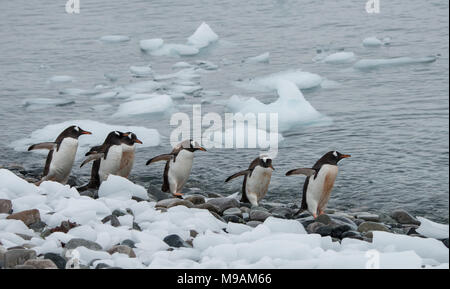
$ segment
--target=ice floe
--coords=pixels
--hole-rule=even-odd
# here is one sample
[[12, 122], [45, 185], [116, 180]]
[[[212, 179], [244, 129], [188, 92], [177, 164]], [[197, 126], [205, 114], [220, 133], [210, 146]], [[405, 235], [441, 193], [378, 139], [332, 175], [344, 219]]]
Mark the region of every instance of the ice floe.
[[270, 57], [270, 53], [268, 52], [266, 52], [259, 55], [253, 57], [249, 57], [245, 59], [244, 60], [245, 63], [269, 63]]
[[46, 81], [49, 83], [67, 83], [74, 82], [74, 77], [66, 75], [56, 75], [51, 77]]
[[421, 222], [420, 226], [416, 230], [418, 233], [424, 236], [431, 238], [442, 239], [449, 238], [449, 225], [439, 224], [422, 217], [417, 217], [417, 219]]
[[168, 95], [160, 95], [154, 94], [151, 98], [145, 99], [136, 100], [123, 103], [120, 105], [117, 111], [112, 117], [122, 117], [146, 114], [144, 115], [154, 114], [169, 113], [173, 107], [173, 103], [172, 98]]
[[383, 45], [383, 42], [381, 40], [374, 36], [370, 36], [372, 37], [368, 37], [364, 39], [363, 40], [363, 45], [367, 47], [378, 47]]
[[63, 106], [70, 105], [75, 103], [75, 101], [67, 99], [62, 99], [42, 98], [33, 98], [31, 99], [25, 99], [22, 103], [24, 107], [28, 110], [34, 110], [48, 107], [57, 106]]
[[[82, 128], [91, 132], [93, 134], [86, 137], [79, 137], [79, 147], [77, 155], [78, 159], [82, 157], [83, 153], [87, 151], [92, 146], [101, 144], [109, 132], [116, 130], [127, 132], [129, 131], [134, 132], [143, 143], [140, 147], [150, 147], [159, 145], [160, 141], [160, 136], [157, 130], [139, 126], [130, 126], [107, 124], [90, 120], [71, 120], [60, 123], [48, 125], [31, 133], [29, 137], [17, 140], [9, 145], [18, 151], [26, 151], [29, 146], [36, 143], [46, 142], [55, 140], [58, 135], [66, 128], [72, 125], [77, 125]], [[40, 150], [36, 150], [35, 153], [46, 154], [48, 151]]]
[[203, 48], [218, 40], [218, 35], [211, 29], [209, 25], [204, 22], [196, 29], [196, 30], [188, 39], [188, 44], [189, 44], [199, 49]]
[[354, 62], [356, 59], [354, 52], [350, 52], [340, 51], [342, 52], [337, 52], [329, 55], [325, 57], [322, 61], [325, 63], [334, 64], [344, 64]]
[[303, 71], [299, 69], [290, 70], [279, 72], [265, 76], [246, 79], [233, 82], [236, 86], [251, 90], [262, 91], [272, 91], [277, 90], [279, 82], [283, 80], [289, 81], [293, 83], [300, 89], [309, 89], [314, 88], [320, 86], [322, 81], [322, 77], [316, 74], [308, 72]]
[[102, 36], [99, 40], [106, 43], [117, 43], [130, 41], [130, 37], [123, 35], [105, 35], [107, 36]]
[[286, 80], [277, 80], [276, 85], [277, 92], [279, 97], [276, 101], [268, 104], [265, 104], [254, 98], [243, 100], [236, 96], [232, 96], [227, 105], [230, 110], [234, 112], [240, 112], [244, 114], [249, 113], [278, 113], [278, 122], [280, 131], [288, 130], [294, 126], [315, 124], [330, 123], [330, 119], [317, 111], [305, 98], [294, 82]]
[[434, 56], [429, 56], [427, 57], [414, 58], [410, 57], [402, 57], [383, 59], [362, 59], [355, 63], [354, 67], [358, 69], [365, 70], [373, 69], [383, 67], [393, 66], [397, 66], [413, 64], [422, 64], [435, 62], [437, 58]]
[[151, 67], [149, 66], [130, 66], [129, 70], [133, 76], [140, 77], [151, 76], [153, 73], [153, 71]]

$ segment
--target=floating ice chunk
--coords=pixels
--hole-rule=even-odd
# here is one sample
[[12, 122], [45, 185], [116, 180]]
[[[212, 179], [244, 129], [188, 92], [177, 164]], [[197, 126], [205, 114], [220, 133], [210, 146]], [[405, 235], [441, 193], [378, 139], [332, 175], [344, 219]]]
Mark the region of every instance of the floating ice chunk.
[[363, 40], [363, 45], [367, 47], [378, 47], [382, 45], [383, 44], [381, 40], [374, 36], [370, 37], [368, 37]]
[[47, 82], [50, 83], [67, 83], [75, 81], [73, 80], [75, 79], [71, 76], [65, 75], [56, 75], [58, 76], [53, 76], [49, 78]]
[[100, 41], [108, 43], [115, 43], [126, 42], [130, 40], [130, 37], [123, 35], [105, 35], [107, 36], [102, 36], [100, 39]]
[[0, 169], [0, 191], [6, 193], [9, 197], [11, 199], [17, 198], [22, 196], [33, 195], [39, 194], [39, 188], [33, 184], [29, 183], [25, 180], [19, 177], [12, 172], [8, 170], [4, 169]]
[[302, 71], [298, 69], [294, 70], [284, 71], [276, 73], [261, 77], [253, 78], [248, 79], [234, 82], [236, 86], [251, 90], [262, 91], [272, 91], [278, 89], [278, 83], [282, 80], [286, 80], [296, 84], [299, 89], [308, 89], [312, 88], [317, 87], [322, 83], [322, 79], [319, 75], [307, 72]]
[[61, 99], [41, 98], [33, 98], [31, 99], [25, 99], [23, 102], [23, 106], [28, 110], [33, 110], [50, 107], [53, 106], [59, 107], [60, 106], [65, 106], [70, 105], [75, 103], [75, 101], [71, 100]]
[[[88, 136], [79, 138], [79, 146], [77, 155], [78, 159], [91, 147], [95, 145], [101, 144], [109, 133], [110, 132], [116, 130], [126, 132], [130, 131], [135, 133], [143, 143], [140, 147], [150, 147], [159, 145], [160, 141], [160, 136], [157, 130], [138, 126], [111, 125], [91, 120], [72, 120], [45, 126], [44, 128], [36, 130], [27, 138], [20, 139], [11, 143], [10, 146], [19, 151], [26, 151], [29, 146], [36, 143], [52, 141], [66, 128], [72, 125], [76, 125], [93, 133]], [[27, 184], [37, 190], [36, 186], [27, 183]], [[42, 151], [45, 155], [48, 152]], [[40, 151], [32, 151], [36, 153]], [[0, 181], [0, 188], [2, 184]]]
[[119, 176], [114, 175], [110, 175], [106, 181], [102, 182], [100, 187], [98, 191], [98, 196], [107, 198], [112, 195], [127, 193], [127, 192], [131, 194], [131, 196], [137, 197], [146, 200], [149, 198], [147, 192], [145, 188], [139, 185], [133, 183], [127, 179]]
[[100, 92], [96, 89], [88, 89], [90, 90], [75, 88], [67, 88], [60, 91], [59, 90], [59, 94], [63, 95], [80, 96], [90, 96], [98, 94]]
[[386, 59], [362, 59], [355, 63], [354, 67], [358, 69], [365, 70], [373, 69], [381, 67], [394, 66], [406, 65], [411, 64], [418, 64], [431, 63], [437, 60], [435, 56], [430, 56], [428, 57], [415, 58], [407, 57], [401, 57]]
[[334, 54], [329, 55], [323, 59], [323, 62], [331, 64], [341, 64], [350, 63], [354, 61], [355, 61], [356, 58], [354, 53], [352, 52], [347, 52], [341, 51], [343, 52], [332, 53]]
[[92, 99], [107, 99], [114, 98], [120, 93], [117, 91], [106, 91], [108, 92], [101, 93], [93, 96]]
[[172, 67], [172, 69], [190, 68], [192, 67], [192, 65], [186, 62], [179, 62], [175, 63]]
[[164, 44], [164, 45], [157, 49], [150, 52], [152, 56], [190, 56], [195, 55], [199, 53], [199, 49], [195, 47], [190, 45], [178, 44]]
[[399, 252], [400, 251], [405, 251], [412, 250], [418, 255], [422, 258], [427, 259], [433, 259], [438, 262], [443, 263], [448, 263], [449, 261], [448, 249], [442, 242], [435, 239], [429, 238], [412, 237], [405, 235], [398, 235], [386, 232], [374, 231], [373, 234], [373, 247], [379, 250], [383, 251], [387, 249]]
[[269, 63], [270, 58], [270, 54], [269, 52], [265, 52], [265, 53], [252, 57], [247, 58], [243, 61], [246, 63]]
[[155, 75], [154, 78], [157, 81], [170, 80], [168, 79], [188, 80], [196, 79], [200, 78], [200, 76], [196, 71], [195, 69], [190, 68], [186, 68], [174, 73], [161, 75]]
[[299, 125], [328, 124], [331, 120], [317, 111], [304, 97], [302, 93], [293, 82], [284, 80], [278, 80], [276, 84], [277, 90], [279, 97], [275, 102], [269, 104], [265, 104], [254, 98], [251, 98], [247, 100], [242, 100], [235, 96], [230, 99], [227, 105], [230, 110], [234, 112], [240, 112], [244, 114], [249, 113], [278, 113], [278, 122], [280, 131], [284, 131], [288, 130], [292, 127]]
[[422, 235], [430, 238], [441, 239], [449, 238], [449, 225], [447, 224], [441, 224], [433, 222], [423, 217], [417, 217], [417, 218], [421, 223], [418, 229], [416, 229], [417, 232]]
[[155, 81], [149, 80], [148, 81], [144, 81], [132, 83], [125, 86], [124, 85], [124, 89], [135, 93], [142, 93], [154, 91], [160, 88], [161, 88], [162, 84]]
[[124, 103], [120, 105], [117, 111], [112, 117], [124, 117], [132, 115], [153, 114], [157, 114], [168, 113], [173, 106], [172, 98], [168, 95], [156, 95], [150, 99], [138, 100], [132, 101]]
[[214, 42], [218, 40], [218, 36], [204, 21], [188, 39], [188, 43], [199, 49], [205, 47]]
[[148, 76], [152, 75], [153, 71], [150, 66], [131, 66], [130, 68], [130, 72], [135, 76], [139, 77]]
[[146, 51], [151, 51], [155, 50], [159, 48], [164, 44], [164, 40], [163, 39], [155, 38], [156, 39], [151, 39], [141, 40], [140, 42], [140, 46], [141, 50]]

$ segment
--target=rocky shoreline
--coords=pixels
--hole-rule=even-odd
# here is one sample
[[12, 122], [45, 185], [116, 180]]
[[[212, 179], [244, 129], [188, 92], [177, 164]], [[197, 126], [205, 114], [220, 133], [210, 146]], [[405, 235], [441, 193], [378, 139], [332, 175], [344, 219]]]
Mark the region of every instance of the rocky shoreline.
[[[341, 242], [345, 239], [355, 239], [371, 243], [374, 231], [380, 231], [415, 237], [427, 238], [416, 231], [421, 222], [404, 210], [396, 210], [388, 214], [381, 213], [377, 214], [366, 212], [344, 212], [328, 208], [324, 214], [315, 219], [307, 212], [296, 214], [299, 209], [296, 204], [264, 203], [257, 207], [253, 207], [249, 204], [239, 202], [236, 198], [223, 196], [216, 193], [199, 193], [185, 196], [184, 199], [173, 198], [166, 194], [159, 192], [153, 193], [149, 192], [149, 198], [146, 200], [135, 197], [131, 198], [138, 202], [155, 202], [155, 209], [163, 213], [167, 212], [170, 208], [178, 206], [208, 210], [214, 217], [222, 222], [242, 224], [255, 228], [271, 217], [298, 221], [306, 230], [307, 234], [317, 234], [323, 237], [328, 236], [335, 242]], [[66, 268], [69, 259], [66, 255], [67, 251], [81, 246], [93, 251], [101, 251], [111, 254], [117, 253], [124, 254], [131, 258], [135, 258], [135, 242], [129, 239], [116, 244], [107, 250], [103, 250], [101, 245], [87, 239], [75, 238], [61, 243], [65, 253], [60, 254], [50, 253], [38, 255], [33, 249], [33, 245], [27, 242], [34, 237], [23, 234], [15, 234], [26, 241], [21, 245], [6, 249], [0, 241], [0, 268], [35, 269], [49, 268], [60, 269]], [[19, 220], [36, 233], [43, 239], [56, 232], [66, 233], [80, 225], [75, 222], [63, 221], [59, 226], [51, 227], [41, 220], [39, 210], [33, 209], [15, 212], [11, 200], [0, 199], [0, 219]], [[135, 219], [135, 215], [132, 209], [121, 210], [117, 209], [100, 221], [117, 228], [122, 225], [120, 220], [129, 220], [131, 230], [143, 231]], [[194, 230], [190, 230], [190, 235], [187, 239], [175, 234], [168, 235], [162, 240], [169, 246], [168, 251], [181, 247], [192, 248], [194, 239], [200, 233]], [[95, 264], [94, 260], [87, 264], [81, 264], [81, 268], [101, 269], [106, 268], [117, 268], [104, 263]], [[12, 167], [8, 168], [20, 177], [29, 181], [35, 178], [24, 171]], [[83, 194], [92, 198], [97, 198], [96, 191], [88, 191]], [[439, 240], [448, 248], [448, 238]]]

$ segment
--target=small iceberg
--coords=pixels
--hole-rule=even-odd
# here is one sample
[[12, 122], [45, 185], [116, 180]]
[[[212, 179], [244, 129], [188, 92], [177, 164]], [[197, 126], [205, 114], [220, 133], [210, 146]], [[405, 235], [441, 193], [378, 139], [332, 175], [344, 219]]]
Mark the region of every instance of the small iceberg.
[[209, 26], [209, 25], [203, 22], [196, 30], [188, 39], [186, 44], [177, 44], [165, 43], [163, 39], [158, 38], [142, 40], [140, 42], [140, 46], [141, 50], [154, 56], [192, 56], [198, 54], [200, 50], [208, 46], [212, 43], [217, 41], [219, 37], [214, 32]]
[[417, 219], [421, 222], [420, 226], [416, 230], [418, 233], [426, 237], [431, 238], [440, 239], [444, 239], [449, 238], [449, 225], [447, 224], [441, 224], [433, 222], [423, 217], [417, 217]]
[[383, 45], [383, 42], [376, 37], [374, 36], [370, 36], [372, 37], [368, 37], [364, 39], [363, 40], [363, 46], [368, 47], [379, 47]]
[[151, 98], [147, 99], [136, 100], [124, 103], [120, 105], [116, 113], [111, 117], [124, 117], [138, 115], [159, 114], [163, 114], [169, 112], [173, 106], [172, 98], [168, 95], [153, 95]]
[[368, 70], [382, 67], [397, 66], [413, 64], [422, 64], [435, 62], [437, 58], [434, 56], [430, 56], [428, 57], [415, 58], [407, 57], [401, 57], [386, 59], [362, 59], [355, 63], [354, 68], [364, 70]]
[[58, 75], [50, 77], [47, 81], [47, 83], [67, 83], [74, 82], [74, 78], [72, 76], [64, 75]]
[[243, 62], [248, 63], [269, 63], [270, 58], [270, 54], [269, 52], [265, 52], [265, 53], [252, 57], [249, 57], [243, 60]]
[[285, 80], [289, 81], [293, 83], [300, 89], [309, 89], [314, 88], [320, 86], [322, 81], [322, 77], [316, 74], [297, 69], [293, 70], [284, 71], [276, 73], [261, 77], [253, 78], [246, 79], [233, 82], [236, 86], [250, 90], [261, 91], [273, 91], [278, 89], [278, 85], [281, 80]]
[[23, 106], [28, 110], [33, 110], [45, 108], [53, 106], [59, 107], [57, 106], [63, 106], [70, 105], [75, 103], [75, 101], [71, 100], [61, 99], [41, 98], [34, 98], [30, 99], [27, 99], [23, 101]]
[[227, 107], [233, 112], [239, 112], [244, 114], [249, 113], [277, 113], [279, 126], [280, 131], [286, 131], [298, 125], [304, 125], [327, 124], [331, 123], [331, 119], [318, 112], [305, 98], [295, 83], [287, 80], [279, 80], [276, 87], [279, 98], [274, 102], [269, 104], [265, 104], [254, 98], [242, 100], [237, 96], [232, 96], [228, 102]]
[[99, 91], [95, 89], [87, 89], [71, 88], [67, 88], [62, 90], [61, 91], [60, 89], [59, 94], [63, 95], [78, 96], [90, 96], [95, 95], [99, 93]]
[[[36, 143], [46, 142], [54, 140], [63, 130], [72, 125], [76, 125], [93, 133], [86, 137], [79, 138], [79, 150], [77, 154], [78, 158], [81, 158], [90, 147], [101, 144], [110, 132], [116, 130], [124, 132], [133, 131], [143, 143], [140, 147], [148, 147], [160, 145], [160, 136], [157, 130], [139, 126], [128, 126], [112, 124], [107, 124], [90, 120], [70, 120], [65, 122], [48, 125], [40, 129], [33, 131], [29, 137], [20, 139], [11, 143], [10, 146], [11, 147], [18, 151], [26, 151], [29, 146]], [[49, 152], [41, 150], [37, 150], [32, 152], [35, 153], [45, 154]]]
[[151, 76], [153, 73], [153, 71], [151, 67], [149, 66], [130, 66], [129, 71], [130, 69], [131, 74], [136, 77], [142, 77]]
[[356, 59], [354, 52], [346, 52], [342, 51], [340, 52], [334, 53], [327, 56], [322, 60], [324, 63], [333, 64], [345, 64], [354, 62]]
[[105, 35], [107, 36], [102, 36], [99, 40], [106, 43], [118, 43], [130, 41], [130, 37], [123, 35]]
[[143, 93], [155, 91], [163, 86], [162, 85], [162, 84], [152, 80], [147, 80], [149, 81], [144, 81], [132, 83], [124, 86], [123, 88], [128, 91], [135, 93]]

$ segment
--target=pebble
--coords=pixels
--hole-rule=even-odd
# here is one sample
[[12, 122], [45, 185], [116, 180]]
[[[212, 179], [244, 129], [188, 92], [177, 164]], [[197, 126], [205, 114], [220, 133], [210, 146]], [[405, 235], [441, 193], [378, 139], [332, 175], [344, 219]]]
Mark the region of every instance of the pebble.
[[58, 268], [55, 263], [51, 260], [47, 259], [29, 259], [31, 260], [27, 260], [24, 264], [25, 266], [29, 265], [35, 268], [36, 269], [58, 269]]
[[245, 224], [247, 225], [254, 228], [263, 223], [264, 222], [256, 221], [250, 221]]
[[223, 213], [224, 217], [226, 215], [235, 215], [242, 218], [243, 216], [241, 210], [238, 208], [230, 208], [226, 210]]
[[399, 223], [402, 224], [409, 224], [420, 225], [420, 222], [415, 218], [403, 209], [398, 209], [400, 210], [396, 210], [391, 213], [391, 217]]
[[275, 217], [285, 219], [291, 219], [293, 216], [295, 212], [292, 209], [284, 207], [276, 207], [269, 210], [269, 212]]
[[207, 197], [210, 198], [222, 198], [224, 197], [220, 194], [216, 193], [207, 193]]
[[96, 269], [107, 269], [111, 268], [111, 266], [105, 263], [98, 263], [95, 268]]
[[133, 229], [138, 231], [142, 231], [141, 227], [135, 222], [133, 222], [133, 226], [132, 227]]
[[24, 249], [11, 249], [13, 250], [9, 250], [4, 253], [4, 262], [3, 266], [6, 268], [13, 268], [18, 265], [23, 265], [27, 260], [34, 259], [37, 257], [36, 253], [34, 250]]
[[205, 198], [203, 196], [199, 195], [195, 194], [197, 195], [190, 195], [185, 197], [184, 200], [189, 201], [193, 204], [195, 205], [204, 204], [205, 202]]
[[447, 239], [443, 239], [442, 241], [444, 245], [448, 248], [449, 248], [449, 238], [445, 238]]
[[357, 214], [356, 217], [357, 219], [361, 219], [365, 221], [379, 222], [380, 220], [379, 216], [375, 214], [365, 213], [361, 213], [363, 214]]
[[358, 232], [363, 232], [363, 233], [371, 231], [384, 231], [389, 232], [389, 228], [386, 226], [380, 223], [378, 223], [367, 221], [358, 226]]
[[34, 231], [39, 233], [43, 231], [43, 229], [47, 226], [46, 223], [45, 223], [41, 221], [37, 221], [37, 222], [30, 224], [28, 227]]
[[187, 207], [190, 208], [194, 207], [193, 203], [189, 201], [176, 198], [170, 198], [172, 199], [167, 199], [159, 201], [156, 203], [155, 207], [161, 207], [170, 208], [175, 206], [182, 205]]
[[163, 192], [157, 189], [153, 189], [149, 188], [148, 191], [147, 190], [149, 196], [157, 201], [157, 202], [165, 199], [169, 199], [172, 198], [171, 194]]
[[44, 255], [44, 259], [48, 259], [52, 261], [56, 266], [59, 269], [65, 269], [66, 265], [66, 259], [59, 255], [55, 253], [47, 253]]
[[184, 241], [179, 235], [175, 234], [171, 234], [171, 235], [166, 236], [163, 240], [165, 243], [172, 247], [178, 248], [183, 247], [190, 247], [189, 244]]
[[264, 222], [267, 218], [271, 216], [272, 215], [268, 212], [260, 210], [256, 210], [252, 209], [249, 214], [250, 220], [255, 221], [259, 221]]
[[12, 212], [12, 202], [9, 200], [4, 199], [0, 199], [0, 214], [11, 214]]
[[112, 255], [115, 253], [118, 253], [127, 255], [131, 258], [136, 258], [136, 255], [132, 248], [125, 245], [116, 245], [114, 246], [108, 250], [108, 253]]
[[195, 208], [201, 209], [205, 209], [211, 212], [213, 212], [217, 214], [221, 213], [220, 212], [220, 211], [219, 207], [216, 206], [209, 203], [205, 203], [203, 204], [195, 205]]
[[125, 245], [131, 248], [136, 248], [135, 243], [133, 240], [127, 239], [122, 241], [121, 245]]
[[349, 238], [363, 240], [363, 236], [361, 235], [362, 234], [356, 231], [350, 230], [345, 232], [341, 235], [341, 237], [342, 239], [347, 238]]
[[123, 210], [115, 209], [112, 213], [112, 215], [116, 217], [120, 217], [126, 215], [126, 212], [121, 211]]
[[69, 250], [72, 249], [74, 249], [78, 247], [83, 246], [89, 249], [98, 251], [102, 250], [102, 248], [98, 243], [91, 241], [79, 238], [73, 238], [68, 242], [66, 243], [65, 248]]
[[232, 198], [229, 198], [224, 197], [220, 198], [216, 198], [208, 200], [207, 203], [211, 204], [218, 207], [219, 208], [219, 212], [222, 213], [226, 210], [230, 208], [237, 207], [235, 208], [240, 207], [239, 204], [239, 203], [236, 199]]
[[240, 217], [236, 215], [225, 215], [222, 217], [224, 221], [228, 223], [228, 222], [237, 223], [245, 223], [243, 219]]
[[111, 215], [110, 215], [102, 219], [101, 222], [104, 223], [110, 222], [111, 226], [116, 227], [117, 227], [121, 226], [120, 222], [118, 218], [118, 217], [113, 214]]
[[22, 212], [15, 213], [8, 216], [7, 219], [12, 219], [21, 220], [24, 224], [28, 226], [41, 220], [39, 210], [35, 209], [31, 209], [33, 210], [20, 211]]

